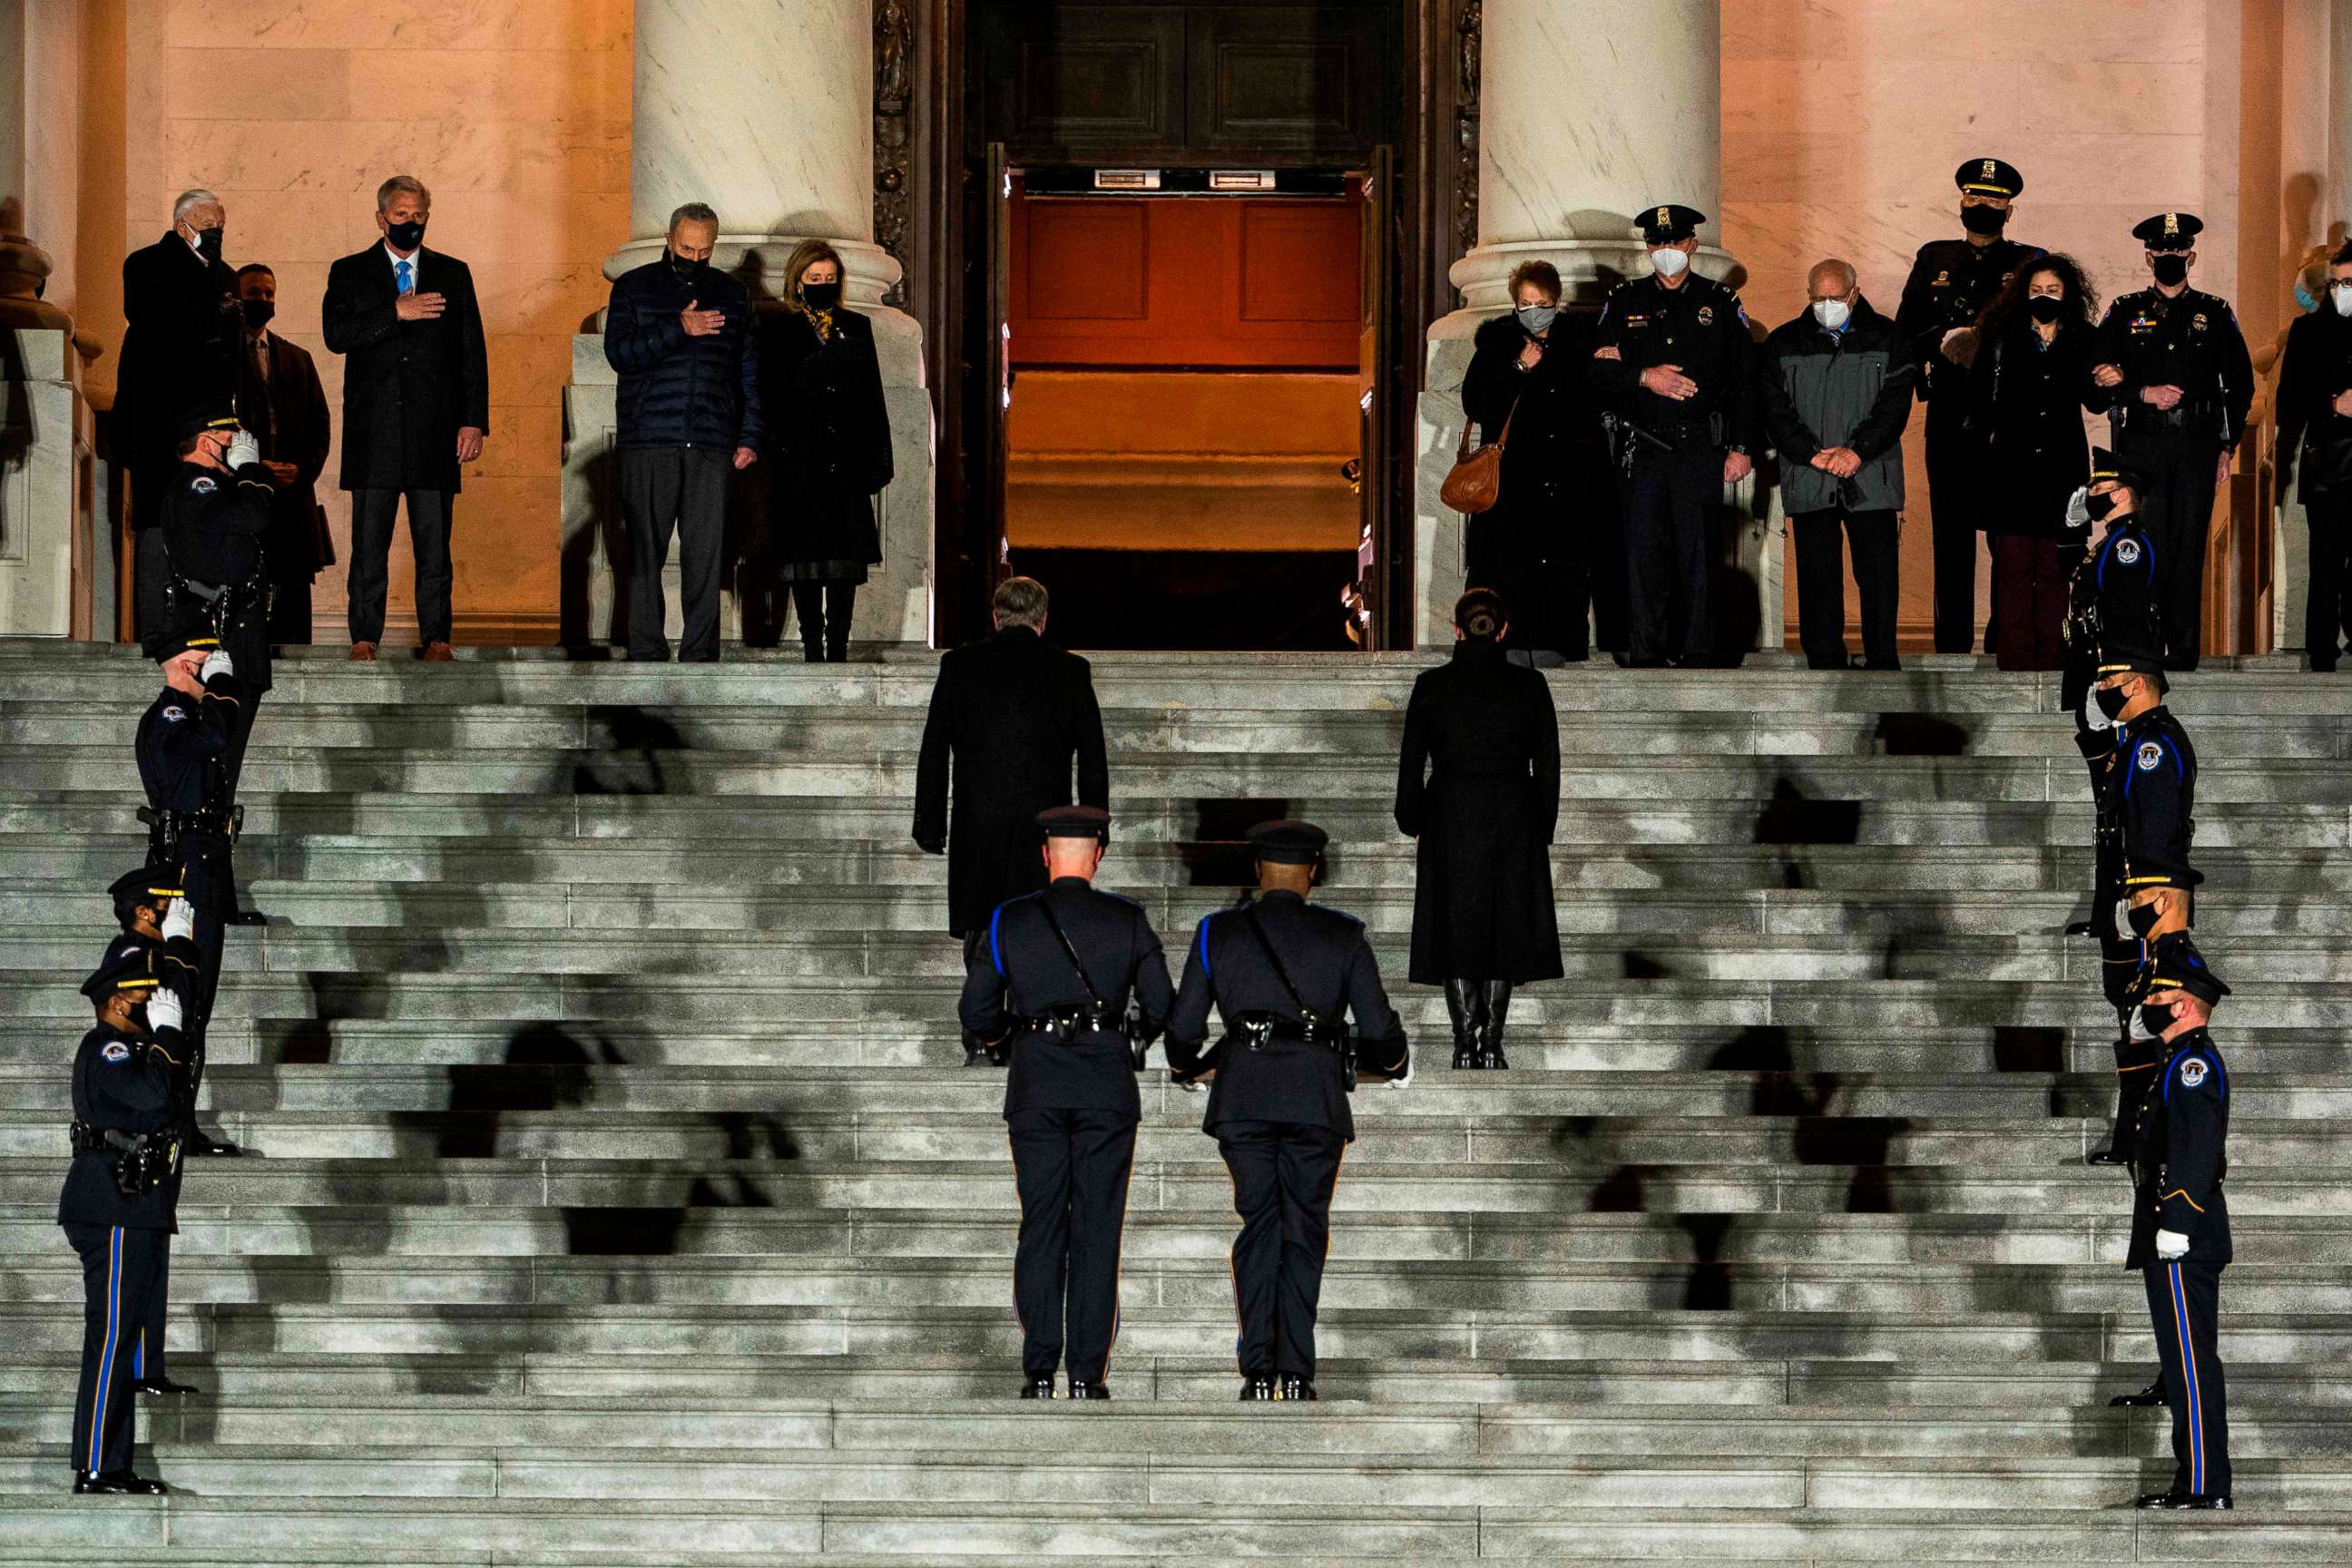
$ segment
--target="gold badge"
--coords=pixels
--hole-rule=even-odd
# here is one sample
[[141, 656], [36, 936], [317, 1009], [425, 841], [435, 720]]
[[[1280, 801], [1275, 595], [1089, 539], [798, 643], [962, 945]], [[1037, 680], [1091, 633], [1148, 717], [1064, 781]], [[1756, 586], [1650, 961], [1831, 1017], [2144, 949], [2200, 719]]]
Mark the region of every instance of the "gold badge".
[[1653, 224], [1654, 227], [1666, 228], [1671, 226], [1671, 220], [1669, 207], [1662, 205], [1656, 210]]
[[1702, 305], [1698, 310], [1696, 316], [1696, 323], [1703, 327], [1711, 326], [1715, 318], [1711, 305]]
[[1949, 274], [1948, 270], [1939, 270], [1933, 281], [1931, 287], [1944, 287], [1949, 285]]
[[2192, 317], [2191, 325], [2193, 331], [2202, 331], [2206, 330], [2208, 325], [2208, 318], [2204, 313], [2199, 312]]
[[2164, 223], [2164, 232], [2168, 236], [2177, 236], [2179, 231], [2179, 218], [2177, 214], [2166, 214]]
[[1987, 159], [1981, 163], [1981, 174], [1984, 179], [1990, 180], [1996, 177], [1996, 160]]

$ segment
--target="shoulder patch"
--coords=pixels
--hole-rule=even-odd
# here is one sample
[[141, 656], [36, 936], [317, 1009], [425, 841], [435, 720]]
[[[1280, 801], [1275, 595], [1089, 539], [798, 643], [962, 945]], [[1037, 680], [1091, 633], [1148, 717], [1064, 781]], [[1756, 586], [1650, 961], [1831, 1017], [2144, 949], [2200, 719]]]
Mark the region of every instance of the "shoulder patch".
[[2126, 537], [2117, 540], [2114, 552], [2116, 560], [2126, 565], [2136, 563], [2141, 557], [2141, 547], [2137, 540]]
[[2200, 1087], [2206, 1079], [2210, 1072], [2209, 1065], [2202, 1058], [2191, 1056], [2184, 1059], [2179, 1068], [2179, 1078], [2183, 1087], [2192, 1089]]
[[178, 722], [184, 721], [187, 715], [185, 710], [177, 705], [170, 705], [163, 708], [161, 712], [162, 718], [170, 722]]
[[2137, 748], [2136, 755], [2136, 767], [2141, 771], [2152, 771], [2159, 765], [2162, 758], [2162, 748], [2159, 742], [2152, 740], [2141, 743]]
[[127, 1061], [131, 1055], [130, 1047], [120, 1041], [112, 1041], [106, 1044], [101, 1050], [101, 1055], [106, 1061], [118, 1064]]
[[191, 479], [189, 487], [191, 491], [197, 494], [213, 494], [218, 488], [216, 482], [208, 476], [200, 474]]

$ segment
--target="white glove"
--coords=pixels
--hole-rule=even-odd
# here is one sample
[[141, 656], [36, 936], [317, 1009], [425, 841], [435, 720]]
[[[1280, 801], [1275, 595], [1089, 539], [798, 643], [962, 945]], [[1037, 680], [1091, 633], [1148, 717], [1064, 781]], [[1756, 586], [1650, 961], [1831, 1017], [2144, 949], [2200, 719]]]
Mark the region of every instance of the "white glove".
[[2081, 707], [2082, 717], [2087, 728], [2094, 732], [2104, 731], [2113, 727], [2113, 722], [2099, 707], [2095, 700], [2096, 688], [2095, 687], [2084, 696]]
[[229, 444], [226, 456], [226, 461], [232, 473], [250, 464], [258, 464], [260, 459], [257, 437], [251, 432], [240, 427]]
[[192, 938], [194, 926], [194, 913], [192, 906], [184, 896], [169, 900], [162, 925], [163, 934], [166, 940]]
[[1391, 1078], [1387, 1080], [1388, 1088], [1400, 1089], [1407, 1086], [1412, 1081], [1413, 1061], [1412, 1053], [1408, 1051], [1403, 1073], [1400, 1076]]
[[164, 1028], [181, 1029], [184, 1018], [183, 1005], [179, 997], [168, 990], [158, 988], [151, 996], [147, 1005], [147, 1021], [150, 1031], [158, 1034]]
[[208, 683], [215, 675], [235, 676], [235, 667], [233, 659], [225, 648], [216, 648], [207, 655], [200, 668], [199, 678], [201, 682]]
[[2069, 497], [2063, 514], [2063, 523], [2069, 529], [2087, 529], [2092, 521], [2087, 507], [2087, 487], [2078, 487]]
[[2189, 1250], [2190, 1241], [2186, 1235], [2168, 1229], [2158, 1229], [2155, 1236], [2156, 1251], [2160, 1259], [2171, 1261], [2184, 1258]]

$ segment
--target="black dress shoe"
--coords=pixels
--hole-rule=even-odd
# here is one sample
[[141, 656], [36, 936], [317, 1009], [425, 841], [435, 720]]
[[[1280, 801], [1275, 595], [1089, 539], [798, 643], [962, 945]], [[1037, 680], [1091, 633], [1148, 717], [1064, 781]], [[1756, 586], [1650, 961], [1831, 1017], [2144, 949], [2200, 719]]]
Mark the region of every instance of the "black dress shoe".
[[134, 1387], [139, 1394], [153, 1396], [173, 1396], [202, 1394], [196, 1386], [176, 1382], [166, 1376], [158, 1378], [143, 1378], [135, 1380]]
[[2129, 1163], [2128, 1157], [2117, 1149], [2109, 1148], [2094, 1151], [2085, 1156], [2085, 1164], [2098, 1166], [2123, 1166]]
[[259, 927], [268, 925], [268, 916], [257, 909], [247, 908], [240, 910], [224, 921], [224, 926]]
[[1276, 1398], [1274, 1380], [1267, 1375], [1255, 1374], [1244, 1378], [1239, 1396], [1240, 1402], [1267, 1402]]
[[190, 1157], [239, 1157], [245, 1152], [236, 1142], [215, 1138], [198, 1130], [183, 1142], [184, 1153]]
[[72, 1489], [74, 1495], [109, 1495], [153, 1496], [164, 1494], [168, 1489], [162, 1481], [142, 1477], [128, 1468], [106, 1472], [76, 1472]]
[[1621, 652], [1612, 655], [1618, 668], [1629, 669], [1654, 669], [1665, 668], [1668, 661], [1662, 657], [1651, 656], [1637, 656]]
[[2137, 1500], [2136, 1507], [2141, 1510], [2233, 1510], [2231, 1494], [2198, 1494], [2176, 1489], [2161, 1493], [2144, 1494]]
[[1055, 1396], [1055, 1378], [1049, 1374], [1040, 1377], [1033, 1377], [1024, 1382], [1019, 1389], [1018, 1397], [1024, 1400], [1052, 1400]]
[[1092, 1383], [1072, 1379], [1068, 1396], [1072, 1401], [1089, 1400], [1108, 1401], [1112, 1396], [1107, 1384], [1097, 1382]]
[[1318, 1396], [1314, 1384], [1309, 1380], [1296, 1375], [1285, 1374], [1280, 1380], [1276, 1397], [1286, 1402], [1316, 1401]]
[[2144, 1389], [2114, 1396], [2107, 1402], [2110, 1408], [2159, 1407], [2164, 1403], [2162, 1381], [2160, 1377]]
[[963, 1067], [970, 1068], [983, 1066], [1004, 1067], [1009, 1059], [1009, 1050], [1003, 1046], [995, 1045], [967, 1036], [964, 1040], [965, 1058]]

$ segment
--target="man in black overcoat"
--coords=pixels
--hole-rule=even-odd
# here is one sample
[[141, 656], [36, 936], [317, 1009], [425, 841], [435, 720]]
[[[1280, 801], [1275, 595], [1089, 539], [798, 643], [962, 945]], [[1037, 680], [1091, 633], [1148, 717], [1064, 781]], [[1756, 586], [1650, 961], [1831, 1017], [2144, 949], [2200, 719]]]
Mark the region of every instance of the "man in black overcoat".
[[1108, 770], [1101, 721], [1087, 660], [1044, 643], [1047, 591], [1033, 579], [1014, 576], [997, 588], [993, 603], [994, 636], [943, 656], [929, 710], [919, 763], [913, 837], [925, 851], [949, 855], [949, 927], [967, 939], [982, 931], [999, 903], [1045, 886], [1044, 867], [1035, 851], [1036, 815], [1049, 807], [1071, 804], [1074, 762], [1077, 804], [1108, 807]]
[[166, 568], [158, 535], [164, 497], [173, 486], [179, 461], [177, 425], [185, 409], [200, 405], [227, 407], [232, 394], [237, 328], [235, 276], [222, 259], [226, 208], [215, 194], [199, 189], [184, 192], [174, 202], [172, 229], [153, 244], [130, 253], [121, 268], [125, 331], [118, 370], [118, 393], [110, 418], [114, 458], [130, 474], [131, 519], [135, 533], [134, 599], [137, 636], [150, 636], [162, 626]]
[[488, 426], [489, 400], [484, 329], [469, 270], [462, 261], [422, 246], [431, 198], [421, 182], [397, 174], [379, 186], [376, 219], [383, 242], [332, 264], [322, 307], [322, 331], [329, 350], [346, 355], [341, 486], [353, 495], [348, 610], [352, 660], [373, 661], [383, 633], [391, 536], [395, 512], [405, 497], [415, 566], [415, 610], [425, 659], [451, 658], [451, 522], [462, 465], [478, 459]]
[[277, 492], [264, 544], [269, 584], [268, 633], [272, 644], [308, 644], [311, 639], [313, 578], [332, 557], [314, 489], [326, 463], [331, 439], [330, 411], [311, 354], [273, 331], [277, 279], [268, 265], [252, 262], [236, 269], [236, 284], [242, 321], [237, 405], [240, 424], [255, 437]]

